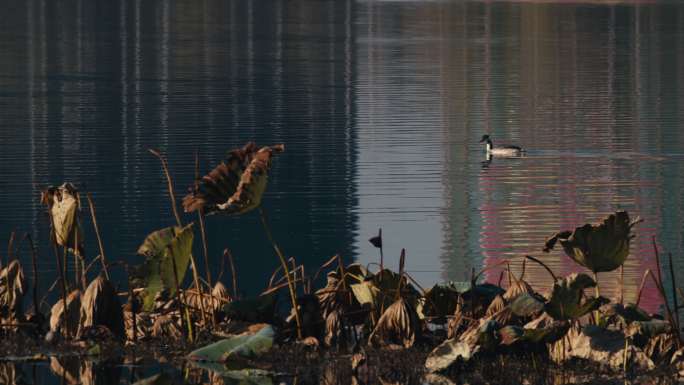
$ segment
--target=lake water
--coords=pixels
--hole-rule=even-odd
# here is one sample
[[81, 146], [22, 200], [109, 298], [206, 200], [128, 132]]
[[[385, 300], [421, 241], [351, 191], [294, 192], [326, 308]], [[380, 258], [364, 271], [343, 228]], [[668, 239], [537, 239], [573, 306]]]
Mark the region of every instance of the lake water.
[[[58, 2], [31, 0], [4, 3], [0, 40], [0, 239], [4, 244], [12, 230], [33, 233], [40, 247], [41, 294], [51, 285], [56, 269], [48, 244], [48, 218], [38, 199], [41, 188], [69, 180], [93, 195], [108, 259], [136, 262], [135, 252], [147, 233], [174, 223], [159, 162], [146, 149], [155, 147], [168, 155], [177, 195], [182, 196], [193, 183], [195, 151], [199, 153], [201, 173], [207, 173], [231, 149], [253, 139], [260, 144], [285, 143], [286, 151], [275, 159], [264, 205], [280, 247], [312, 271], [336, 252], [365, 264], [378, 262], [378, 252], [366, 240], [383, 228], [385, 263], [396, 269], [401, 248], [407, 249], [407, 270], [425, 286], [447, 280], [462, 280], [475, 271], [508, 258], [529, 254], [539, 257], [559, 275], [581, 270], [560, 251], [541, 254], [544, 239], [555, 232], [599, 219], [620, 208], [642, 217], [625, 270], [625, 298], [633, 301], [644, 269], [656, 267], [651, 240], [654, 236], [661, 251], [673, 253], [678, 282], [684, 282], [684, 54], [684, 5], [676, 2], [641, 1], [573, 3], [498, 1], [82, 1]], [[255, 213], [239, 217], [208, 217], [209, 250], [216, 279], [222, 250], [228, 246], [235, 254], [241, 292], [251, 295], [264, 288], [277, 263]], [[479, 138], [489, 132], [497, 143], [519, 144], [528, 150], [522, 159], [495, 159], [487, 164]], [[526, 277], [540, 288], [549, 287], [552, 279], [538, 266], [527, 264]], [[83, 211], [89, 257], [98, 254], [90, 219]], [[616, 273], [600, 275], [603, 293], [617, 295]], [[649, 283], [642, 304], [655, 311], [661, 301]], [[487, 280], [497, 282], [500, 268], [484, 273]], [[19, 255], [30, 266], [26, 247]], [[520, 273], [519, 260], [510, 268]]]

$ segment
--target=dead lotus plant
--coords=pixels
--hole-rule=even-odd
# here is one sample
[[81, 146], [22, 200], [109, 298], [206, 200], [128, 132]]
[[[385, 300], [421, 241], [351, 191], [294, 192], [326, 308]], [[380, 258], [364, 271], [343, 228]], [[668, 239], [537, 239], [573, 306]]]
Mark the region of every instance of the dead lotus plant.
[[23, 297], [26, 291], [26, 282], [22, 267], [18, 260], [13, 260], [4, 268], [0, 272], [0, 318], [4, 318], [9, 323], [14, 323], [23, 317], [23, 312], [22, 305]]
[[51, 238], [55, 244], [66, 248], [70, 251], [77, 255], [82, 256], [84, 238], [82, 229], [79, 222], [78, 213], [79, 208], [78, 191], [73, 184], [67, 182], [57, 187], [50, 186], [41, 194], [41, 202], [47, 206], [50, 215], [51, 225]]
[[227, 160], [218, 165], [207, 175], [203, 176], [200, 182], [196, 184], [192, 192], [183, 198], [183, 205], [185, 212], [199, 211], [201, 216], [205, 214], [221, 213], [229, 215], [238, 215], [247, 213], [258, 208], [264, 230], [280, 262], [286, 278], [297, 325], [297, 337], [302, 339], [302, 324], [297, 302], [297, 291], [294, 283], [285, 257], [273, 238], [267, 219], [261, 204], [262, 198], [266, 188], [273, 155], [284, 151], [284, 144], [278, 144], [259, 148], [255, 143], [250, 142], [241, 148], [235, 149], [230, 152]]
[[80, 321], [77, 335], [81, 336], [85, 329], [97, 326], [106, 326], [112, 334], [118, 338], [125, 338], [124, 322], [122, 308], [115, 289], [110, 281], [100, 275], [90, 283], [81, 299]]
[[63, 337], [75, 336], [77, 332], [80, 318], [81, 298], [81, 291], [77, 289], [71, 292], [66, 298], [66, 304], [67, 310], [65, 315], [64, 312], [64, 301], [58, 301], [53, 305], [49, 322], [50, 327], [50, 331], [46, 336], [46, 340], [51, 341], [57, 336], [60, 335]]

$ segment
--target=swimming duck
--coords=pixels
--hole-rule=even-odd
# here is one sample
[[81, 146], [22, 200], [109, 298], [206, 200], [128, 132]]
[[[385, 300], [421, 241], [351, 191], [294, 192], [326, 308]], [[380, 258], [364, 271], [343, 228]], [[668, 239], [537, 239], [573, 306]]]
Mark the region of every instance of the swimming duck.
[[483, 135], [479, 143], [485, 143], [486, 152], [489, 157], [491, 155], [496, 156], [521, 156], [524, 152], [523, 148], [516, 146], [510, 146], [494, 147], [493, 142], [489, 135]]

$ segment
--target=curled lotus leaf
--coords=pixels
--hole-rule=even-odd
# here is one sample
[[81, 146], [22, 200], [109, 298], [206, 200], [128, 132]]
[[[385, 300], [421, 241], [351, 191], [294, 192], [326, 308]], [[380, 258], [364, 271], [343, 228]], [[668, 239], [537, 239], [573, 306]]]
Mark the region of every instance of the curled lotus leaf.
[[583, 273], [574, 273], [554, 283], [551, 295], [549, 300], [545, 306], [545, 311], [553, 318], [559, 320], [577, 319], [597, 309], [602, 305], [609, 301], [602, 297], [590, 298], [583, 300], [583, 293], [585, 289], [597, 286], [596, 283], [591, 277]]
[[652, 319], [647, 312], [633, 304], [628, 304], [624, 305], [619, 303], [610, 303], [600, 307], [600, 312], [604, 318], [610, 319], [616, 317], [623, 321], [626, 324], [636, 321], [648, 321]]
[[[72, 336], [76, 335], [80, 320], [81, 296], [80, 290], [76, 289], [69, 293], [66, 299], [67, 315], [68, 335]], [[63, 313], [64, 311], [64, 301], [60, 298], [53, 306], [51, 309], [51, 314], [49, 322], [50, 332], [46, 339], [50, 339], [58, 334], [65, 335], [65, 329]]]
[[612, 271], [621, 266], [628, 256], [630, 242], [635, 236], [631, 231], [635, 224], [641, 222], [639, 218], [631, 222], [627, 211], [618, 211], [604, 219], [602, 223], [594, 225], [586, 224], [571, 231], [565, 231], [555, 234], [546, 241], [544, 251], [549, 252], [559, 241], [566, 254], [576, 262], [594, 272], [607, 272]]
[[57, 187], [50, 187], [41, 193], [41, 202], [48, 206], [51, 222], [51, 238], [57, 245], [65, 247], [79, 255], [82, 255], [84, 238], [82, 229], [79, 223], [78, 216], [79, 205], [78, 196], [78, 191], [73, 184], [67, 182]]
[[227, 160], [215, 167], [209, 174], [204, 176], [194, 191], [184, 197], [183, 206], [186, 212], [202, 210], [206, 213], [242, 214], [252, 210], [259, 206], [266, 187], [273, 154], [284, 151], [284, 145], [280, 144], [271, 146], [266, 146], [259, 148], [254, 142], [250, 142], [241, 148], [235, 149], [230, 152]]
[[460, 294], [459, 292], [449, 285], [435, 284], [432, 288], [427, 291], [425, 295], [425, 300], [421, 307], [420, 312], [426, 317], [442, 317], [453, 314], [456, 309]]
[[517, 298], [519, 295], [527, 293], [534, 293], [533, 287], [523, 280], [521, 279], [514, 282], [506, 291], [503, 295], [503, 299], [508, 302], [509, 302]]
[[[145, 289], [142, 294], [144, 311], [151, 311], [154, 306], [154, 299], [156, 295], [164, 290], [168, 291], [169, 295], [173, 296], [176, 290], [175, 281], [177, 276], [179, 285], [183, 281], [190, 259], [194, 235], [191, 224], [184, 227], [168, 227], [154, 232], [147, 236], [137, 253], [147, 258], [142, 267], [136, 272]], [[176, 270], [174, 273], [174, 259]]]
[[99, 276], [91, 282], [85, 291], [81, 299], [80, 320], [78, 335], [81, 335], [85, 328], [102, 325], [107, 327], [115, 336], [122, 338], [125, 336], [124, 323], [122, 308], [115, 289], [111, 282], [102, 276]]
[[22, 266], [18, 260], [13, 260], [5, 267], [0, 272], [0, 316], [7, 316], [11, 319], [16, 320], [23, 315], [22, 308], [22, 302], [24, 294], [26, 291], [26, 282]]
[[[378, 317], [382, 316], [383, 311], [391, 306], [396, 300], [398, 296], [410, 302], [414, 309], [418, 306], [419, 293], [408, 281], [406, 277], [387, 269], [384, 269], [373, 275], [368, 277], [365, 281], [355, 284], [351, 284], [350, 287], [355, 298], [359, 304], [368, 306], [375, 311]], [[400, 294], [397, 290], [401, 290]]]
[[426, 360], [425, 366], [428, 371], [432, 373], [442, 371], [447, 369], [454, 364], [460, 361], [467, 362], [477, 354], [482, 351], [489, 351], [493, 349], [498, 345], [499, 337], [499, 323], [491, 319], [481, 319], [478, 325], [473, 325], [459, 337], [446, 340], [430, 352]]
[[380, 345], [385, 344], [398, 344], [408, 348], [414, 344], [416, 339], [420, 334], [421, 328], [419, 317], [415, 309], [407, 300], [401, 298], [387, 308], [378, 321], [376, 326], [369, 337], [369, 342]]
[[545, 305], [544, 300], [536, 295], [529, 293], [522, 293], [515, 298], [510, 304], [512, 312], [517, 316], [522, 317], [532, 317], [537, 314], [544, 310]]
[[643, 371], [655, 369], [653, 361], [639, 348], [631, 344], [625, 344], [625, 336], [621, 331], [607, 329], [593, 325], [587, 325], [581, 328], [572, 327], [568, 332], [566, 338], [549, 345], [549, 357], [558, 364], [576, 358], [588, 360], [617, 371], [623, 368], [625, 356], [628, 360], [627, 367]]

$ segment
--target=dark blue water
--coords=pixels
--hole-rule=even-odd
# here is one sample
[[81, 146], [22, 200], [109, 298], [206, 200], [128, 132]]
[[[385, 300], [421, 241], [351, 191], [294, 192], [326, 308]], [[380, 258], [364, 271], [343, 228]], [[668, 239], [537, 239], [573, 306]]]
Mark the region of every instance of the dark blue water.
[[[663, 253], [672, 252], [676, 265], [684, 265], [684, 71], [684, 6], [676, 2], [650, 2], [550, 4], [546, 2], [204, 1], [3, 1], [0, 44], [0, 245], [15, 231], [32, 233], [39, 246], [40, 293], [44, 293], [55, 277], [56, 266], [48, 245], [48, 217], [38, 198], [42, 188], [68, 181], [93, 194], [108, 259], [137, 263], [135, 252], [147, 233], [174, 224], [160, 164], [146, 149], [155, 147], [168, 156], [177, 196], [182, 197], [193, 183], [195, 152], [199, 154], [201, 174], [209, 172], [231, 149], [253, 140], [261, 144], [285, 143], [286, 151], [275, 158], [264, 206], [281, 249], [304, 265], [308, 274], [336, 253], [365, 264], [378, 262], [378, 253], [366, 240], [383, 227], [386, 264], [396, 268], [400, 248], [407, 248], [408, 271], [425, 286], [444, 280], [463, 280], [473, 270], [528, 253], [539, 256], [560, 275], [579, 268], [560, 252], [540, 254], [544, 239], [554, 232], [598, 219], [620, 208], [643, 218], [625, 269], [625, 297], [631, 300], [644, 269], [656, 267], [650, 238], [654, 236]], [[278, 264], [255, 212], [239, 217], [214, 216], [207, 219], [210, 259], [215, 280], [219, 275], [223, 248], [230, 248], [236, 259], [241, 292], [259, 293]], [[489, 132], [497, 143], [515, 143], [528, 149], [526, 158], [486, 161], [478, 139]], [[99, 254], [88, 212], [82, 211], [88, 259]], [[527, 266], [527, 274], [541, 289], [550, 285], [550, 278], [537, 266]], [[617, 294], [616, 273], [601, 274], [602, 288], [608, 296]], [[647, 287], [644, 305], [655, 311], [661, 303], [653, 287]], [[18, 253], [28, 270], [28, 251], [23, 243]], [[203, 271], [199, 236], [194, 247]], [[485, 278], [496, 282], [500, 271], [492, 270]], [[683, 269], [677, 269], [677, 280], [684, 282]], [[197, 218], [184, 214], [185, 223]]]

